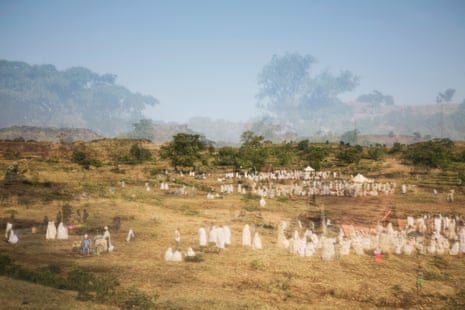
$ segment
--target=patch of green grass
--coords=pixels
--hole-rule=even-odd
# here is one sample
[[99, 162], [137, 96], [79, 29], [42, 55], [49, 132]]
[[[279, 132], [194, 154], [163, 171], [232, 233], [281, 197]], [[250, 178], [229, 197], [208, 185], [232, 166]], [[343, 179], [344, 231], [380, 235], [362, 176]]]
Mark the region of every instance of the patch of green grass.
[[0, 256], [0, 275], [7, 276], [17, 279], [59, 289], [74, 290], [78, 292], [77, 299], [83, 301], [93, 301], [100, 303], [117, 306], [121, 309], [152, 309], [156, 306], [155, 302], [158, 297], [157, 295], [149, 296], [137, 288], [117, 289], [120, 284], [118, 279], [114, 276], [108, 276], [102, 277], [80, 269], [74, 269], [65, 276], [62, 273], [62, 268], [55, 264], [51, 264], [46, 267], [35, 270], [17, 265], [7, 254]]
[[251, 269], [255, 270], [262, 271], [266, 270], [266, 264], [261, 261], [257, 259], [258, 260], [253, 260], [250, 264]]
[[424, 279], [426, 280], [433, 281], [447, 281], [449, 278], [449, 274], [441, 272], [429, 271], [425, 271], [424, 275]]
[[449, 299], [448, 303], [447, 304], [444, 308], [445, 309], [449, 309], [453, 310], [457, 309], [457, 310], [461, 309], [465, 309], [465, 290], [463, 289], [456, 294], [456, 295]]

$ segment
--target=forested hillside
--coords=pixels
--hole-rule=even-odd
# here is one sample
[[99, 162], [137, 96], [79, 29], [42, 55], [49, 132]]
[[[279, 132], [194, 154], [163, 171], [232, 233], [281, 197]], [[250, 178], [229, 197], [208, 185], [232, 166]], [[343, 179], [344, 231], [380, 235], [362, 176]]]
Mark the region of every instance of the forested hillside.
[[130, 129], [132, 123], [143, 118], [142, 112], [146, 106], [152, 106], [158, 103], [156, 99], [150, 96], [133, 93], [124, 87], [116, 84], [116, 76], [112, 74], [106, 74], [100, 75], [82, 67], [74, 67], [62, 71], [58, 70], [52, 65], [30, 65], [26, 63], [0, 60], [0, 105], [1, 109], [0, 120], [1, 127], [5, 127], [17, 125], [78, 128], [89, 128], [103, 135], [114, 136], [116, 133]]

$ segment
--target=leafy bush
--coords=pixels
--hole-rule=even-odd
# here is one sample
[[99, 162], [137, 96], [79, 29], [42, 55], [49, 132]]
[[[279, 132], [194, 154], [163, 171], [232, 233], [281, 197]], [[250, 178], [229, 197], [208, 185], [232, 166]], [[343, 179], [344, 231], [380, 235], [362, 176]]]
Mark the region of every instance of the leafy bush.
[[449, 279], [449, 275], [446, 273], [430, 271], [425, 271], [424, 275], [424, 279], [426, 280], [435, 281], [446, 281]]
[[3, 153], [4, 158], [9, 160], [13, 160], [18, 159], [22, 156], [21, 155], [17, 150], [16, 152], [8, 149]]
[[1, 255], [0, 258], [0, 275], [9, 275], [11, 272], [15, 267], [13, 261], [9, 255]]
[[156, 305], [155, 302], [159, 295], [149, 296], [140, 290], [136, 288], [130, 288], [125, 290], [119, 291], [115, 294], [114, 299], [114, 303], [121, 309], [154, 309]]
[[92, 156], [82, 149], [76, 149], [78, 150], [74, 150], [72, 154], [71, 161], [77, 164], [78, 164], [86, 169], [89, 169], [91, 165], [92, 166], [97, 167], [97, 168], [102, 166], [103, 164], [101, 160], [94, 158], [90, 157]]
[[90, 165], [90, 161], [87, 158], [87, 156], [85, 152], [80, 150], [75, 150], [72, 154], [72, 159], [71, 157], [72, 162], [73, 162], [82, 166], [87, 169], [88, 169]]
[[150, 160], [152, 159], [152, 155], [150, 151], [151, 150], [146, 149], [142, 147], [137, 144], [133, 144], [131, 147], [130, 152], [131, 158], [137, 163], [139, 163]]
[[361, 146], [357, 145], [355, 146], [343, 146], [340, 151], [336, 154], [336, 158], [342, 162], [346, 164], [350, 164], [354, 163], [358, 164], [360, 161], [362, 157], [363, 149]]
[[54, 264], [36, 270], [32, 270], [15, 264], [9, 255], [0, 255], [0, 275], [31, 282], [59, 289], [74, 290], [78, 292], [77, 299], [85, 301], [92, 300], [99, 303], [117, 306], [122, 309], [151, 309], [155, 308], [155, 302], [158, 296], [148, 296], [140, 290], [133, 288], [119, 291], [115, 289], [120, 285], [119, 281], [115, 276], [101, 277], [97, 277], [96, 275], [79, 269], [75, 269], [69, 272], [66, 278], [60, 275], [63, 269], [58, 265]]
[[439, 168], [446, 169], [454, 159], [454, 142], [449, 139], [435, 139], [428, 141], [415, 144], [408, 147], [403, 156], [407, 160], [411, 161], [414, 165], [419, 166], [423, 166], [433, 168]]
[[377, 161], [383, 158], [383, 157], [385, 153], [384, 149], [377, 147], [373, 148], [369, 148], [368, 151], [368, 158], [373, 160]]

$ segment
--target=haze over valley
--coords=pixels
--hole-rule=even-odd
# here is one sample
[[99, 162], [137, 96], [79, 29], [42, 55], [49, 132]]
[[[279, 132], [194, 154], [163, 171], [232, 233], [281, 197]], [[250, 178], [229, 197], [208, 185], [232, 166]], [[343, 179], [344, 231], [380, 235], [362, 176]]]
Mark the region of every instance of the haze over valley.
[[445, 137], [455, 140], [464, 140], [465, 60], [465, 23], [463, 19], [465, 4], [461, 1], [376, 1], [355, 0], [350, 2], [304, 1], [266, 1], [219, 3], [205, 1], [139, 2], [113, 1], [111, 5], [102, 2], [84, 1], [65, 3], [58, 1], [1, 2], [0, 7], [0, 108], [0, 128], [23, 126], [85, 128], [105, 137], [141, 137], [160, 143], [169, 140], [177, 132], [196, 132], [220, 144], [238, 143], [242, 132], [250, 130], [274, 142], [304, 139], [315, 141], [343, 141], [351, 143], [373, 143], [361, 136], [382, 135], [394, 140], [408, 135], [416, 140]]

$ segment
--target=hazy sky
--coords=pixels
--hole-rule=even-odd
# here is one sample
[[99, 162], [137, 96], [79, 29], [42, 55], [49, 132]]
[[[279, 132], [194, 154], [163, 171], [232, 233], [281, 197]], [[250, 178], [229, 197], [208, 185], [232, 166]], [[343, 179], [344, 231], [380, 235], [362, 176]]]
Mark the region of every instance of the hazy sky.
[[264, 0], [204, 1], [200, 0], [172, 1], [161, 1], [35, 0], [26, 1], [0, 0], [0, 59], [23, 61], [32, 64], [52, 64], [61, 70], [76, 66], [83, 66], [100, 74], [113, 73], [118, 76], [117, 83], [140, 93], [154, 96], [161, 102], [147, 115], [155, 120], [186, 122], [192, 116], [206, 116], [215, 119], [246, 120], [258, 114], [255, 107], [258, 90], [257, 76], [273, 55], [283, 56], [288, 51], [311, 55], [319, 61], [312, 72], [317, 73], [326, 68], [336, 75], [342, 70], [349, 70], [360, 77], [360, 86], [353, 92], [344, 96], [344, 100], [355, 99], [359, 94], [370, 93], [375, 89], [393, 97], [397, 105], [434, 103], [438, 93], [448, 88], [457, 89], [454, 102], [465, 100], [465, 0], [364, 0], [280, 1]]

